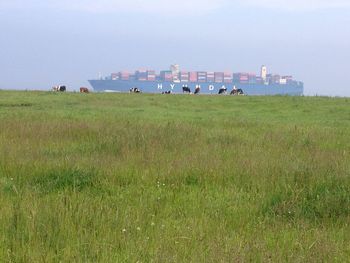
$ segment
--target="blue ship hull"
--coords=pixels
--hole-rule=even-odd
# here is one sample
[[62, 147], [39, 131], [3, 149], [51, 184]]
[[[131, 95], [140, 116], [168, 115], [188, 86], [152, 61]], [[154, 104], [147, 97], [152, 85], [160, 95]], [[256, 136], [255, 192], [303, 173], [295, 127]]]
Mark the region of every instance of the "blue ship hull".
[[202, 83], [196, 82], [194, 83], [190, 82], [186, 82], [177, 83], [173, 82], [155, 81], [120, 80], [89, 80], [89, 82], [95, 91], [100, 92], [104, 92], [108, 91], [113, 92], [129, 92], [131, 88], [138, 88], [144, 93], [160, 93], [170, 91], [173, 93], [182, 93], [182, 87], [186, 86], [190, 88], [191, 92], [195, 91], [196, 87], [200, 86], [200, 94], [218, 94], [219, 90], [224, 87], [227, 88], [227, 92], [230, 93], [234, 86], [238, 89], [242, 89], [246, 95], [284, 95], [299, 96], [303, 95], [304, 88], [302, 82], [294, 82], [286, 84], [267, 84], [269, 85], [252, 83], [212, 83], [206, 82]]

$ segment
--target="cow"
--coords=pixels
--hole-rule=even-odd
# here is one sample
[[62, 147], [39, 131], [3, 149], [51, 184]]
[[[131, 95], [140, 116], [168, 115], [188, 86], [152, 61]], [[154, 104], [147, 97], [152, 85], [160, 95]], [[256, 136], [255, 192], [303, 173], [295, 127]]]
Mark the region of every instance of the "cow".
[[54, 91], [61, 92], [65, 92], [66, 90], [66, 86], [59, 86], [61, 85], [52, 87], [53, 92]]
[[129, 90], [131, 94], [132, 93], [141, 93], [141, 90], [139, 88], [135, 87], [134, 87]]
[[184, 86], [182, 87], [183, 93], [191, 93], [191, 89], [187, 86]]
[[242, 89], [238, 89], [234, 88], [230, 93], [230, 95], [244, 95], [244, 93]]
[[80, 87], [80, 93], [89, 93], [89, 89], [85, 87]]
[[222, 88], [224, 87], [220, 88], [218, 94], [226, 94], [227, 90], [227, 88]]
[[200, 92], [200, 87], [196, 87], [194, 94], [199, 94]]
[[169, 91], [162, 92], [162, 94], [171, 94], [173, 92], [169, 90]]

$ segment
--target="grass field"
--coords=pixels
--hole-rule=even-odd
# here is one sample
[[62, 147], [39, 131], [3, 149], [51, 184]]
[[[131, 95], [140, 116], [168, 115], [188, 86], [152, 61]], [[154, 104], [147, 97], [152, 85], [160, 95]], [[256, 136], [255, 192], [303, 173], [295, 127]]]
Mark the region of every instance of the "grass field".
[[92, 94], [36, 92], [16, 92], [0, 91], [0, 262], [276, 262], [350, 262], [350, 99], [315, 97], [254, 97], [157, 95], [133, 94]]

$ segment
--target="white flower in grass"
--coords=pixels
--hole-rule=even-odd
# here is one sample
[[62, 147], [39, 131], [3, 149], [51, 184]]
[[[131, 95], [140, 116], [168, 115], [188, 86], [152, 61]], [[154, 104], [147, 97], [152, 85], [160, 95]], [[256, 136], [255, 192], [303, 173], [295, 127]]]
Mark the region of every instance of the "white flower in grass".
[[127, 231], [125, 228], [121, 231], [124, 233]]
[[140, 231], [142, 229], [139, 227], [137, 227], [137, 231]]

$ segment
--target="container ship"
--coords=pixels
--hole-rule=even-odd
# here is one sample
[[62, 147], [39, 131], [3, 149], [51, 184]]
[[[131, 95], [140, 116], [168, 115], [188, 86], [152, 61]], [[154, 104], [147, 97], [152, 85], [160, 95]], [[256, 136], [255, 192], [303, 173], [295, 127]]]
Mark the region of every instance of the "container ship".
[[287, 95], [298, 96], [303, 95], [304, 87], [303, 82], [294, 80], [292, 76], [273, 74], [269, 74], [266, 66], [262, 66], [260, 74], [252, 73], [215, 72], [199, 71], [181, 71], [179, 65], [171, 65], [169, 70], [163, 70], [158, 73], [154, 70], [138, 70], [133, 73], [122, 71], [113, 73], [109, 76], [89, 81], [94, 90], [98, 92], [129, 92], [132, 90], [137, 90], [144, 93], [182, 93], [185, 91], [190, 93], [209, 94], [221, 94], [223, 90], [228, 93], [234, 90], [241, 90], [247, 95]]

